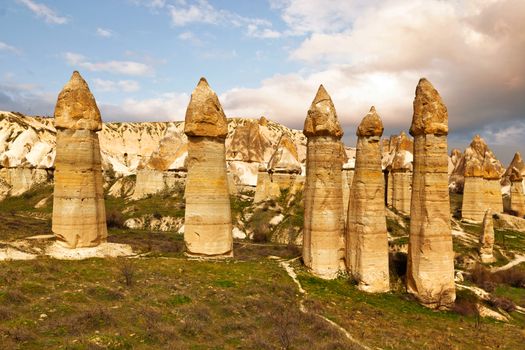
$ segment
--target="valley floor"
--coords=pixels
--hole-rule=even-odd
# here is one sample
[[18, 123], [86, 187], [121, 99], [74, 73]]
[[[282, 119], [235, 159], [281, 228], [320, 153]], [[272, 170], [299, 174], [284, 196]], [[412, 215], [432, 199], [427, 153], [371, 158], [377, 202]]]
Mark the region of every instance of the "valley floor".
[[[371, 295], [361, 292], [344, 276], [332, 281], [321, 280], [308, 274], [299, 262], [300, 251], [296, 246], [238, 240], [234, 243], [235, 258], [217, 262], [193, 260], [184, 257], [182, 236], [171, 232], [155, 232], [114, 228], [109, 230], [109, 241], [129, 244], [141, 255], [131, 258], [66, 261], [43, 258], [26, 261], [0, 261], [0, 349], [367, 349], [522, 349], [525, 342], [525, 315], [515, 311], [510, 313], [509, 322], [500, 322], [468, 312], [448, 311], [432, 311], [421, 306], [404, 291], [401, 273], [392, 270], [393, 292], [381, 295]], [[13, 199], [0, 207], [0, 235], [3, 242], [50, 232], [49, 208], [40, 210], [25, 210], [17, 201], [37, 201], [44, 193], [35, 198]], [[518, 252], [525, 253], [525, 234], [497, 231], [496, 242], [503, 253], [496, 265], [505, 266]], [[457, 231], [464, 230], [466, 234], [454, 238], [459, 270], [473, 251], [470, 242], [479, 228], [461, 224]], [[499, 284], [494, 286], [493, 294], [509, 298], [517, 305], [525, 306], [525, 289]], [[390, 234], [402, 245], [407, 241], [403, 223], [389, 221]], [[458, 300], [469, 300], [473, 295], [460, 290]], [[287, 263], [293, 271], [304, 293], [285, 268]], [[513, 269], [525, 270], [525, 263], [519, 263]], [[474, 286], [474, 282], [464, 281], [468, 285]], [[399, 264], [391, 263], [394, 270]]]

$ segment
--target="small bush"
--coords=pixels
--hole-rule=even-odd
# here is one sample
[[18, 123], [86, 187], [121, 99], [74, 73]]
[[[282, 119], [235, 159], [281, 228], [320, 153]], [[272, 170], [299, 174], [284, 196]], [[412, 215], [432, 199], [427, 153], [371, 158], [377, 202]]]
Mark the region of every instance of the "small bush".
[[488, 292], [493, 292], [498, 284], [504, 284], [518, 288], [525, 288], [525, 271], [517, 266], [509, 269], [500, 271], [493, 273], [485, 267], [480, 264], [477, 264], [472, 270], [470, 276], [471, 281]]
[[265, 243], [269, 241], [269, 235], [270, 231], [269, 226], [267, 223], [262, 223], [256, 227], [254, 231], [253, 237], [253, 241], [257, 243]]
[[119, 259], [118, 268], [123, 280], [124, 284], [129, 287], [133, 286], [136, 269], [134, 262], [130, 259], [123, 258]]
[[106, 216], [106, 221], [108, 228], [115, 228], [120, 229], [124, 228], [124, 219], [122, 213], [118, 211], [113, 210], [113, 211], [108, 212]]
[[456, 298], [454, 305], [452, 308], [453, 311], [463, 316], [474, 316], [478, 315], [477, 303], [478, 301], [477, 297], [473, 293], [466, 291], [457, 291]]
[[492, 307], [498, 308], [510, 313], [516, 309], [516, 304], [515, 306], [514, 302], [507, 298], [503, 297], [498, 297], [492, 296], [488, 302]]

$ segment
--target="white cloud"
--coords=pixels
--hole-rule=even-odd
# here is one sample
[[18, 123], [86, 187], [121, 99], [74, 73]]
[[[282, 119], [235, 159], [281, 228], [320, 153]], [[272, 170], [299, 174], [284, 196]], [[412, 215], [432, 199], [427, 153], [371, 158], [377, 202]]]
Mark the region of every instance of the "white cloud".
[[186, 31], [179, 34], [178, 37], [180, 40], [187, 41], [193, 44], [194, 45], [198, 46], [202, 45], [202, 41], [192, 32], [190, 31]]
[[[235, 27], [241, 27], [245, 29], [247, 36], [256, 38], [269, 39], [278, 38], [283, 35], [272, 28], [272, 23], [268, 20], [257, 18], [246, 17], [230, 11], [216, 8], [210, 4], [207, 0], [197, 0], [190, 2], [184, 0], [180, 0], [173, 4], [167, 4], [164, 2], [158, 4], [157, 8], [165, 8], [168, 10], [173, 26], [182, 27], [196, 23], [201, 23], [215, 25], [229, 25]], [[147, 3], [145, 6], [152, 7], [152, 3]]]
[[17, 48], [13, 46], [7, 44], [7, 43], [0, 41], [0, 51], [5, 51], [13, 53], [18, 55], [21, 54], [21, 51]]
[[89, 62], [86, 57], [80, 54], [69, 52], [64, 54], [66, 62], [71, 66], [86, 69], [90, 71], [102, 71], [117, 74], [136, 76], [143, 76], [152, 75], [154, 71], [152, 67], [143, 63], [132, 61], [118, 61], [114, 60], [101, 62]]
[[99, 27], [98, 29], [97, 27], [96, 33], [98, 36], [106, 38], [112, 37], [114, 34], [111, 30], [105, 29]]
[[217, 24], [226, 13], [225, 11], [219, 11], [217, 10], [205, 0], [199, 0], [193, 4], [187, 5], [184, 1], [177, 5], [168, 5], [172, 22], [176, 26], [184, 26], [190, 23], [196, 23], [194, 22], [202, 23]]
[[133, 80], [121, 80], [117, 81], [100, 79], [96, 77], [93, 81], [93, 85], [95, 89], [104, 92], [122, 91], [125, 92], [135, 92], [140, 90], [140, 86], [138, 82]]
[[104, 116], [107, 116], [108, 120], [114, 120], [118, 117], [119, 121], [123, 120], [134, 121], [164, 121], [183, 120], [187, 106], [189, 102], [189, 95], [185, 93], [170, 92], [162, 94], [157, 97], [142, 100], [129, 98], [118, 105], [101, 103], [100, 107]]
[[36, 2], [32, 0], [16, 0], [20, 3], [24, 5], [36, 15], [44, 19], [47, 23], [54, 24], [64, 24], [68, 22], [67, 18], [59, 15], [54, 11], [48, 7], [44, 4]]

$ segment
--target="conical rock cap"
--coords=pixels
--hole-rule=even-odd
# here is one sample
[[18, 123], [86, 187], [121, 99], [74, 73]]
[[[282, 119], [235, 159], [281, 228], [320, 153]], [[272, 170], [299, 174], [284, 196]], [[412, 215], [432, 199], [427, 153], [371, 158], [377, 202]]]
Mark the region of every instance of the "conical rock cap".
[[378, 137], [382, 136], [384, 128], [381, 119], [377, 113], [375, 108], [376, 107], [372, 106], [369, 112], [362, 120], [360, 124], [357, 129], [356, 135], [359, 137], [372, 137], [376, 136]]
[[84, 129], [98, 131], [102, 129], [102, 122], [100, 112], [97, 106], [96, 101], [90, 90], [88, 85], [78, 71], [74, 71], [68, 83], [63, 88], [58, 97], [54, 112], [55, 126], [58, 129], [75, 129], [73, 130]]
[[210, 87], [205, 78], [201, 78], [196, 88], [192, 93], [190, 101], [186, 111], [184, 133], [189, 136], [195, 136], [216, 137], [225, 138], [228, 132], [227, 121], [225, 114], [215, 92]]
[[343, 135], [343, 131], [339, 123], [334, 105], [330, 97], [324, 87], [321, 84], [308, 112], [304, 125], [304, 129], [303, 132], [306, 137], [316, 136], [332, 136], [340, 139]]
[[410, 133], [412, 136], [429, 134], [440, 135], [448, 135], [448, 114], [447, 109], [438, 92], [426, 78], [421, 78], [417, 86], [413, 106], [414, 111]]

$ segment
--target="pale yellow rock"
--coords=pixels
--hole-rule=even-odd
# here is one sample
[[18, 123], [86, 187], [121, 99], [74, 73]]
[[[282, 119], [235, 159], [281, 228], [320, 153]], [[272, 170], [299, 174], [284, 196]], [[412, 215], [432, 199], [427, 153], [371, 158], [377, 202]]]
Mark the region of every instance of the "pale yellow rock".
[[358, 137], [355, 168], [355, 172], [351, 188], [346, 231], [346, 261], [349, 272], [357, 283], [359, 289], [372, 293], [389, 292], [388, 240], [386, 222], [384, 178], [381, 167], [381, 157], [380, 140], [383, 130], [383, 126], [380, 118], [373, 107], [363, 119], [357, 130]]
[[415, 295], [418, 300], [424, 305], [431, 308], [442, 307], [449, 307], [454, 303], [455, 297], [454, 270], [454, 256], [450, 223], [450, 208], [448, 184], [448, 153], [447, 149], [448, 115], [446, 107], [435, 88], [425, 79], [421, 79], [416, 90], [413, 119], [411, 129], [411, 134], [414, 138], [414, 167], [411, 204], [411, 215], [409, 239], [407, 280], [407, 291]]
[[279, 197], [281, 192], [278, 184], [273, 182], [272, 181], [268, 172], [265, 166], [260, 166], [258, 172], [257, 182], [256, 189], [254, 197], [254, 203], [258, 203], [272, 199], [275, 199]]
[[144, 198], [150, 195], [155, 194], [161, 192], [167, 188], [164, 180], [164, 176], [163, 171], [152, 169], [138, 169], [136, 176], [136, 183], [134, 191], [132, 197], [135, 200]]
[[187, 254], [193, 256], [216, 258], [233, 256], [232, 222], [225, 154], [225, 139], [227, 131], [226, 118], [216, 95], [208, 85], [205, 79], [201, 79], [193, 93], [186, 114], [185, 132], [188, 137], [188, 158], [187, 162], [188, 170], [185, 194], [186, 202], [184, 238]]
[[338, 121], [334, 105], [331, 99], [321, 84], [308, 112], [305, 123], [304, 132], [307, 138], [306, 181], [304, 195], [305, 206], [303, 240], [303, 261], [312, 273], [322, 278], [330, 279], [335, 278], [340, 271], [344, 248], [343, 226], [342, 173], [341, 175], [343, 160], [340, 139], [343, 133]]
[[392, 170], [391, 172], [391, 168], [389, 172], [388, 170], [387, 178], [387, 182], [386, 186], [387, 192], [386, 199], [386, 203], [388, 207], [393, 207], [393, 202], [394, 184], [394, 180]]
[[100, 152], [98, 137], [95, 131], [88, 130], [60, 129], [57, 132], [57, 153], [55, 161], [52, 229], [60, 242], [68, 248], [93, 247], [105, 242], [107, 238], [106, 217], [105, 210]]
[[392, 176], [393, 180], [393, 191], [392, 198], [393, 208], [402, 213], [408, 215], [410, 214], [411, 197], [412, 189], [412, 172], [408, 170], [398, 170], [393, 172]]
[[343, 215], [345, 223], [345, 226], [348, 216], [345, 214], [348, 213], [348, 208], [350, 197], [350, 190], [352, 185], [353, 179], [355, 173], [355, 169], [347, 169], [343, 168], [342, 173], [343, 198]]
[[[245, 123], [237, 127], [227, 148], [226, 159], [229, 160], [235, 160], [249, 162], [263, 162], [265, 159], [265, 155], [271, 146], [270, 142], [260, 130], [261, 126], [259, 122], [255, 120], [247, 120]], [[263, 125], [267, 125], [267, 120], [266, 123]]]
[[503, 167], [489, 148], [484, 140], [478, 135], [476, 135], [469, 146], [466, 150], [464, 156], [464, 182], [462, 212], [462, 218], [481, 222], [487, 209], [491, 208], [494, 212], [499, 213], [503, 211], [503, 201], [500, 182], [501, 176], [504, 172]]
[[90, 91], [87, 83], [76, 70], [69, 81], [64, 87], [60, 93], [56, 104], [54, 113], [55, 121], [54, 121], [56, 129], [65, 129], [98, 131], [102, 129], [102, 122], [99, 110], [94, 97]]
[[106, 242], [107, 234], [100, 147], [97, 131], [101, 129], [101, 118], [94, 98], [87, 85], [78, 72], [74, 72], [72, 77], [59, 95], [55, 111], [55, 126], [57, 130], [55, 168], [54, 177], [55, 185], [54, 189], [52, 227], [59, 243], [69, 248], [92, 247]]
[[486, 212], [483, 219], [481, 235], [480, 234], [479, 241], [480, 244], [479, 249], [480, 257], [483, 263], [490, 263], [495, 261], [493, 254], [493, 247], [495, 238], [494, 235], [494, 225], [492, 216], [493, 216], [492, 210], [489, 208]]
[[510, 174], [509, 178], [511, 183], [510, 192], [510, 209], [512, 213], [519, 217], [525, 216], [525, 197], [524, 190], [523, 177], [520, 172], [517, 168], [513, 168]]
[[392, 189], [392, 204], [393, 208], [402, 213], [406, 214], [410, 214], [411, 191], [413, 164], [413, 142], [403, 131], [399, 137], [391, 167], [393, 184]]
[[196, 88], [192, 93], [190, 102], [186, 111], [184, 131], [187, 136], [208, 137], [218, 137], [223, 139], [227, 136], [228, 130], [227, 120], [221, 105], [216, 94], [209, 86], [205, 78], [201, 78]]

